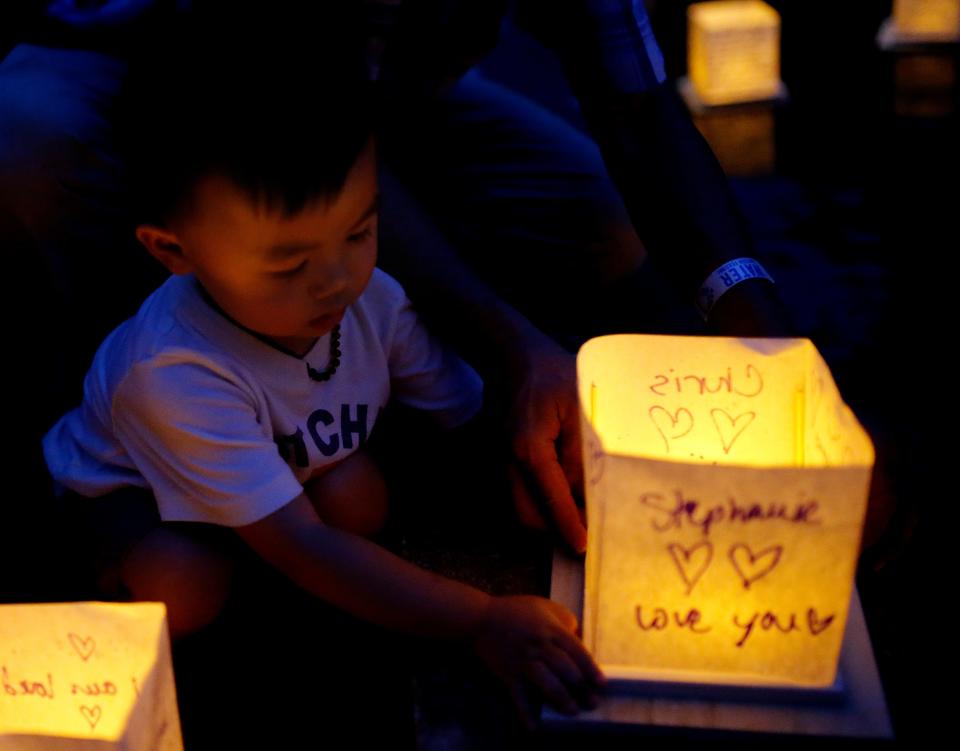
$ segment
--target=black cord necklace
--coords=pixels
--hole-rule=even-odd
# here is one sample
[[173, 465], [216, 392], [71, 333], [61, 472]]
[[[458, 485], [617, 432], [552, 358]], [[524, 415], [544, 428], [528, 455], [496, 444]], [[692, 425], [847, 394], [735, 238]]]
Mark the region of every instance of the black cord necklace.
[[306, 364], [308, 375], [312, 380], [319, 382], [324, 382], [330, 379], [335, 373], [340, 363], [341, 356], [340, 341], [340, 324], [338, 324], [331, 330], [330, 349], [330, 357], [328, 366], [322, 370], [316, 370], [307, 362]]

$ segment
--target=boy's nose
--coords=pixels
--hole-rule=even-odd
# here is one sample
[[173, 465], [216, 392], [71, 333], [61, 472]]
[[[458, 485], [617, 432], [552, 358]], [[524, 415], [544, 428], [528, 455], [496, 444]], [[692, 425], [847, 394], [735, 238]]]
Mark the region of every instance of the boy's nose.
[[314, 282], [308, 289], [308, 293], [314, 301], [320, 302], [330, 299], [337, 298], [345, 289], [347, 285], [347, 279], [346, 275], [341, 274], [332, 277], [328, 275], [323, 279]]

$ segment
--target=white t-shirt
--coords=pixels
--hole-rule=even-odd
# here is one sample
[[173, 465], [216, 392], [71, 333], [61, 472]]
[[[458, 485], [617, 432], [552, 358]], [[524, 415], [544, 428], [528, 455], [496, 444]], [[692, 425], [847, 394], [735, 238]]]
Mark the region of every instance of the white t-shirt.
[[199, 521], [229, 526], [243, 526], [269, 515], [301, 493], [304, 482], [320, 467], [342, 460], [364, 443], [391, 395], [404, 404], [430, 412], [448, 428], [475, 416], [481, 405], [482, 382], [474, 370], [425, 331], [398, 282], [377, 268], [366, 290], [347, 310], [340, 325], [342, 360], [332, 378], [321, 383], [308, 377], [306, 363], [318, 371], [328, 367], [331, 334], [321, 337], [302, 359], [285, 353], [237, 326], [205, 300], [193, 276], [173, 276], [147, 299], [137, 314], [110, 334], [99, 349], [85, 380], [83, 404], [64, 416], [43, 438], [47, 466], [56, 482], [85, 496], [99, 496], [126, 485], [149, 488], [156, 498], [162, 520]]

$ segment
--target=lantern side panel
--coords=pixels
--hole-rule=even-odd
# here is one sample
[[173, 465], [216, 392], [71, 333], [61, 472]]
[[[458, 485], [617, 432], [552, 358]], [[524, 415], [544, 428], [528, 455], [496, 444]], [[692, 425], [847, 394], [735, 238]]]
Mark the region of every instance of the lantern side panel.
[[[841, 398], [826, 365], [809, 340], [733, 339], [685, 337], [613, 336], [587, 342], [578, 358], [588, 526], [584, 600], [584, 641], [609, 674], [698, 682], [771, 684], [815, 687], [833, 684], [852, 590], [873, 456], [869, 439]], [[818, 444], [826, 445], [826, 459], [815, 454]]]

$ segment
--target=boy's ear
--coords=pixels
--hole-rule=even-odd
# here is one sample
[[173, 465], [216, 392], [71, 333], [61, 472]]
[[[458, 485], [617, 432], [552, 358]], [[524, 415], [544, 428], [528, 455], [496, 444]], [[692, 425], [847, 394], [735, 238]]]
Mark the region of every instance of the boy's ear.
[[190, 262], [185, 256], [178, 238], [174, 232], [154, 225], [144, 225], [137, 226], [135, 233], [137, 238], [155, 258], [159, 261], [173, 274], [179, 275], [189, 273], [193, 270]]

